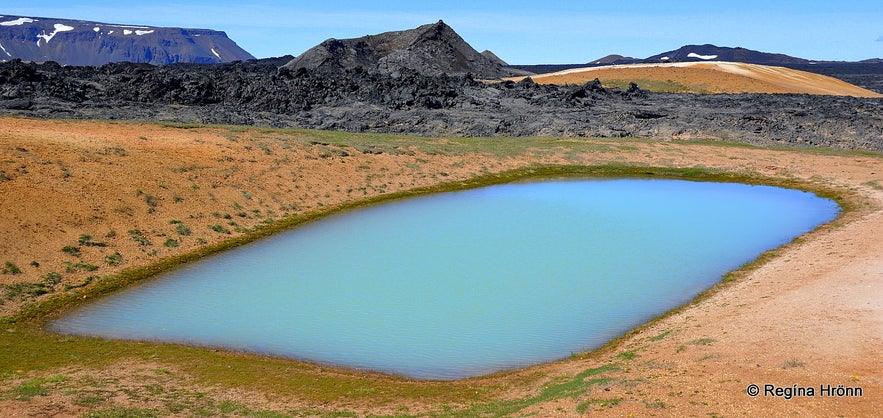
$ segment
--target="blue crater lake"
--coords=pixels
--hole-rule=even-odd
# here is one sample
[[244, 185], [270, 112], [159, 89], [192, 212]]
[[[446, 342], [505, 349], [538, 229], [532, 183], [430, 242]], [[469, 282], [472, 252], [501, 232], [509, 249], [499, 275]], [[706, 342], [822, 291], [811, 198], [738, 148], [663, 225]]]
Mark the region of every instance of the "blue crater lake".
[[49, 324], [50, 329], [63, 333], [122, 339], [161, 341], [225, 348], [428, 379], [457, 379], [556, 360], [599, 347], [656, 316], [685, 303], [721, 280], [724, 274], [838, 216], [837, 203], [803, 191], [729, 183], [630, 179], [559, 181], [508, 184], [401, 200], [341, 213], [187, 265], [84, 306]]

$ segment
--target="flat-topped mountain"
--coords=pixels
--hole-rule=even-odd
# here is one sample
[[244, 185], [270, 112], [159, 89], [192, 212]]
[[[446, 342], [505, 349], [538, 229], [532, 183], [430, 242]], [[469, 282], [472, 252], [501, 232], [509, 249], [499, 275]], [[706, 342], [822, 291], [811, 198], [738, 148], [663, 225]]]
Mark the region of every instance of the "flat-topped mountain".
[[124, 25], [65, 19], [0, 15], [0, 61], [19, 59], [26, 61], [40, 62], [53, 61], [63, 65], [86, 66], [96, 66], [114, 62], [147, 63], [157, 65], [180, 63], [222, 63], [255, 58], [242, 49], [223, 32], [209, 29], [193, 29]]
[[457, 74], [469, 73], [482, 78], [497, 78], [517, 74], [518, 70], [512, 70], [505, 67], [500, 59], [481, 54], [474, 49], [449, 26], [440, 20], [436, 23], [424, 25], [414, 29], [388, 32], [351, 39], [329, 39], [308, 50], [288, 63], [286, 67], [293, 70], [302, 69], [334, 73], [360, 68], [369, 72], [392, 73], [398, 70], [407, 69], [414, 70], [424, 75]]

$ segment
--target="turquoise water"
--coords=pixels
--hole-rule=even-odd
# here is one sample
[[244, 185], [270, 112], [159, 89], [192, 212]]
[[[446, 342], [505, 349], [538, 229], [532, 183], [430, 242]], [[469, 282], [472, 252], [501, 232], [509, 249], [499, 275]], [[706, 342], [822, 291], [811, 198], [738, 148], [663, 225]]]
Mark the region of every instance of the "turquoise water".
[[667, 180], [580, 180], [501, 185], [397, 201], [347, 212], [196, 262], [87, 305], [50, 324], [57, 332], [119, 339], [152, 340], [227, 348], [429, 379], [457, 379], [559, 359], [597, 347], [660, 314], [685, 303], [720, 280], [723, 274], [837, 216], [839, 209], [835, 202], [805, 192], [764, 186]]

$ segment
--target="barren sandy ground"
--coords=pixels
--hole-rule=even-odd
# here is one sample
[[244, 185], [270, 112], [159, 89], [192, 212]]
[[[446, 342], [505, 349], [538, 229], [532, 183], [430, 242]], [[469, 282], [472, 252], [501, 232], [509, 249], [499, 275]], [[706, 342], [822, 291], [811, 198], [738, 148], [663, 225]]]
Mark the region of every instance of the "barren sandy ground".
[[645, 80], [662, 83], [676, 83], [683, 86], [690, 92], [715, 93], [788, 93], [834, 95], [864, 97], [883, 97], [881, 94], [855, 86], [832, 77], [782, 67], [730, 62], [691, 62], [687, 63], [618, 65], [572, 69], [530, 77], [536, 82], [543, 84], [582, 84], [597, 78], [604, 82], [622, 81], [626, 82], [633, 81], [643, 88], [653, 89], [650, 85], [641, 86]]
[[[538, 375], [546, 376], [533, 386], [513, 385], [503, 398], [523, 398], [542, 390], [542, 385], [604, 364], [620, 364], [588, 392], [530, 406], [516, 415], [575, 416], [589, 412], [615, 416], [873, 416], [883, 409], [883, 159], [877, 155], [844, 155], [684, 143], [563, 139], [554, 145], [510, 158], [473, 154], [454, 156], [409, 152], [374, 154], [294, 135], [247, 129], [234, 131], [205, 127], [186, 129], [144, 124], [0, 119], [0, 263], [11, 262], [21, 270], [21, 274], [0, 274], [0, 283], [41, 282], [49, 272], [59, 272], [63, 284], [78, 286], [90, 275], [103, 275], [230, 238], [265, 221], [375, 195], [471, 177], [483, 172], [496, 172], [537, 163], [592, 164], [627, 162], [658, 166], [719, 168], [728, 171], [799, 179], [852, 194], [861, 204], [857, 211], [784, 247], [776, 257], [699, 300], [595, 353], [478, 381], [494, 385]], [[216, 401], [233, 400], [257, 409], [289, 410], [299, 407], [328, 411], [340, 408], [364, 415], [401, 413], [393, 407], [343, 402], [315, 405], [300, 398], [280, 399], [245, 388], [233, 391], [210, 387], [175, 371], [173, 365], [134, 361], [99, 370], [56, 367], [38, 371], [0, 370], [0, 378], [9, 388], [35, 378], [66, 374], [110, 393], [104, 401], [110, 405], [156, 407], [171, 393], [201, 393]], [[79, 416], [91, 408], [69, 392], [59, 390], [22, 400], [0, 392], [0, 409], [4, 416]], [[813, 396], [781, 397], [764, 391], [765, 386], [813, 388]], [[860, 388], [863, 396], [823, 396], [821, 386]], [[439, 410], [439, 406], [408, 402], [406, 412], [417, 415]], [[12, 299], [0, 307], [3, 316], [14, 313], [22, 304]], [[567, 144], [598, 143], [591, 151], [571, 152]], [[119, 252], [125, 263], [116, 267], [107, 264], [105, 257]], [[139, 245], [129, 232], [138, 230], [151, 244]], [[750, 384], [759, 384], [760, 394], [754, 398], [745, 393]], [[102, 246], [77, 244], [83, 233]], [[80, 256], [61, 251], [64, 246], [80, 246]], [[98, 265], [96, 271], [83, 271], [76, 264]], [[171, 412], [175, 416], [193, 416], [194, 411]], [[183, 225], [191, 232], [182, 235], [177, 225]], [[231, 233], [213, 231], [218, 224]], [[153, 385], [167, 388], [160, 396]]]

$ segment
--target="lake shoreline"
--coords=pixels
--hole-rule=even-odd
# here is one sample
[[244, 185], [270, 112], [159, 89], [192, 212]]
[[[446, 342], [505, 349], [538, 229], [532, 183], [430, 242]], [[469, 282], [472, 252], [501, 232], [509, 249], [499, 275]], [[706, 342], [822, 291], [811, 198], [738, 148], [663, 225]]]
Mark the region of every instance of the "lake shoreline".
[[[462, 397], [463, 406], [478, 403], [496, 404], [507, 399], [534, 399], [521, 412], [536, 411], [544, 415], [562, 409], [573, 412], [577, 409], [595, 408], [618, 413], [646, 414], [648, 410], [735, 412], [747, 404], [760, 411], [788, 411], [795, 406], [780, 399], [748, 397], [744, 392], [748, 382], [784, 385], [795, 380], [803, 385], [821, 385], [820, 377], [835, 385], [864, 386], [866, 395], [880, 385], [879, 333], [874, 333], [874, 321], [879, 321], [880, 307], [872, 305], [857, 310], [846, 298], [819, 300], [819, 283], [832, 279], [832, 274], [847, 286], [835, 289], [836, 294], [859, 296], [878, 267], [868, 255], [881, 241], [869, 234], [879, 227], [881, 157], [875, 154], [833, 153], [829, 155], [815, 151], [770, 150], [735, 146], [620, 140], [571, 140], [542, 145], [525, 140], [531, 147], [511, 151], [508, 155], [489, 155], [488, 149], [428, 153], [418, 147], [393, 156], [394, 148], [386, 148], [386, 154], [355, 153], [353, 145], [309, 138], [292, 147], [293, 158], [305, 166], [316, 162], [323, 172], [341, 176], [330, 182], [324, 194], [314, 185], [307, 195], [334, 196], [334, 184], [359, 172], [376, 196], [396, 192], [376, 182], [379, 175], [402, 191], [430, 187], [437, 183], [459, 184], [489, 170], [488, 177], [521, 170], [537, 170], [538, 163], [549, 167], [576, 166], [639, 167], [638, 171], [650, 169], [643, 166], [673, 167], [683, 173], [697, 166], [703, 171], [738, 173], [740, 177], [785, 178], [785, 182], [803, 183], [812, 188], [837, 191], [854, 196], [848, 200], [856, 206], [832, 226], [823, 227], [778, 250], [758, 268], [744, 269], [732, 280], [702, 295], [694, 302], [652, 321], [592, 354], [576, 355], [572, 359], [440, 386], [437, 382], [413, 382], [417, 387], [480, 387], [482, 392], [472, 398]], [[79, 182], [76, 163], [100, 163], [105, 170], [128, 159], [148, 159], [141, 167], [150, 166], [150, 156], [172, 150], [167, 159], [189, 146], [205, 155], [205, 143], [221, 148], [230, 144], [240, 152], [253, 152], [250, 158], [260, 164], [272, 164], [284, 151], [288, 141], [272, 142], [272, 136], [294, 135], [244, 128], [241, 132], [217, 127], [193, 128], [192, 130], [157, 125], [105, 124], [100, 122], [41, 121], [1, 118], [9, 133], [2, 143], [8, 160], [34, 161], [43, 158], [48, 164], [27, 167], [35, 171], [49, 167], [61, 182]], [[128, 230], [152, 231], [144, 235], [157, 243], [163, 239], [179, 239], [180, 247], [166, 247], [169, 253], [196, 251], [225, 241], [226, 234], [205, 235], [207, 243], [188, 242], [190, 235], [174, 235], [174, 225], [168, 219], [178, 220], [195, 230], [195, 223], [217, 225], [232, 230], [234, 222], [251, 229], [261, 224], [271, 209], [246, 206], [250, 200], [284, 201], [286, 190], [259, 196], [258, 188], [241, 186], [223, 191], [222, 181], [225, 174], [239, 183], [253, 186], [259, 183], [236, 177], [242, 171], [250, 171], [253, 163], [220, 156], [218, 163], [232, 163], [240, 168], [238, 172], [223, 172], [223, 164], [216, 168], [194, 168], [190, 161], [168, 161], [155, 165], [151, 173], [167, 178], [166, 173], [189, 174], [185, 185], [218, 181], [213, 194], [217, 200], [227, 204], [214, 204], [211, 196], [198, 195], [202, 188], [175, 188], [173, 183], [131, 184], [129, 202], [97, 211], [104, 219], [94, 219], [94, 225], [120, 225], [112, 229], [121, 235]], [[54, 262], [60, 260], [57, 265], [82, 260], [82, 264], [99, 263], [103, 255], [111, 251], [82, 245], [80, 258], [59, 251], [67, 243], [75, 244], [91, 218], [73, 213], [55, 230], [65, 229], [67, 236], [29, 244], [21, 232], [8, 236], [22, 237], [15, 245], [0, 247], [7, 259], [13, 259], [17, 249], [45, 246], [51, 249], [46, 256], [32, 256], [41, 264], [20, 276], [1, 275], [4, 284], [10, 279], [33, 278], [38, 282]], [[604, 375], [611, 379], [600, 394], [587, 386], [584, 393], [573, 398], [534, 398], [536, 388], [549, 381], [541, 376], [578, 375], [587, 369], [613, 365]], [[437, 409], [436, 402], [418, 399], [445, 399], [439, 394], [395, 401], [365, 400], [361, 407], [341, 400], [332, 402], [331, 409], [383, 412], [389, 404], [404, 404], [413, 415]], [[879, 397], [867, 395], [863, 399], [807, 399], [799, 407], [810, 415], [824, 415], [835, 407], [859, 413], [879, 406]], [[152, 249], [147, 250], [127, 237], [105, 239], [110, 248], [132, 257], [130, 263], [150, 263]], [[77, 409], [68, 396], [33, 398], [29, 400], [0, 400], [0, 410], [25, 408], [30, 411], [42, 404], [65, 405]], [[842, 359], [831, 348], [814, 346], [806, 339], [823, 331], [847, 338], [845, 346], [853, 351]], [[824, 308], [807, 316], [806, 308], [792, 309], [771, 302], [798, 297], [793, 295], [813, 296], [809, 300]], [[23, 371], [6, 378], [12, 386], [46, 373], [25, 364], [14, 369]], [[53, 147], [67, 147], [58, 157], [72, 153], [70, 162], [43, 155], [47, 137], [56, 141]], [[255, 408], [273, 409], [273, 403], [255, 401], [263, 397], [252, 391], [236, 400]], [[0, 183], [3, 188], [30, 177], [4, 165], [4, 174], [12, 179]], [[850, 236], [863, 243], [849, 258], [840, 253]], [[780, 353], [781, 335], [806, 345]], [[747, 306], [780, 319], [778, 324], [760, 321], [757, 313], [745, 312]], [[131, 228], [108, 219], [117, 215], [125, 221], [157, 218]], [[76, 272], [64, 278], [71, 287], [82, 283], [89, 273]], [[792, 262], [804, 268], [812, 264], [825, 264], [827, 269], [817, 274], [786, 265]], [[596, 394], [623, 399], [611, 407], [608, 402], [586, 403]], [[27, 222], [25, 212], [16, 212], [12, 206], [9, 218], [33, 228], [34, 222]], [[210, 207], [236, 211], [234, 204], [241, 206], [240, 212], [213, 217]], [[670, 397], [671, 387], [692, 388], [693, 393]], [[727, 381], [712, 397], [709, 384], [716, 379]], [[405, 184], [404, 179], [422, 175], [425, 184]], [[31, 331], [14, 329], [22, 324], [10, 325], [7, 336]], [[325, 371], [317, 372], [361, 376], [360, 372]], [[152, 207], [145, 195], [155, 196], [161, 203]], [[191, 378], [200, 374], [178, 369], [175, 372]], [[849, 308], [850, 316], [838, 315], [838, 306]], [[445, 140], [413, 140], [444, 146]], [[644, 394], [628, 394], [630, 387], [638, 386]], [[315, 213], [321, 206], [301, 209], [304, 214]], [[316, 404], [298, 394], [300, 405]], [[250, 173], [272, 173], [272, 166]], [[80, 140], [73, 134], [85, 131], [91, 132]], [[759, 334], [771, 340], [756, 345]], [[125, 206], [144, 215], [126, 214]], [[696, 398], [716, 398], [706, 405]], [[752, 330], [746, 321], [753, 318], [757, 325]], [[721, 329], [715, 324], [730, 323], [734, 326]], [[22, 268], [27, 263], [16, 258], [14, 263]], [[264, 218], [250, 217], [259, 209]], [[276, 226], [285, 217], [277, 215], [274, 220]], [[84, 196], [95, 198], [103, 195], [93, 192]], [[864, 328], [854, 328], [849, 323], [865, 324]], [[793, 330], [803, 330], [806, 335], [793, 335]], [[161, 225], [172, 225], [170, 230], [160, 231]], [[115, 138], [110, 130], [126, 133]], [[381, 168], [370, 166], [383, 159]], [[195, 206], [177, 209], [175, 204]], [[513, 381], [529, 381], [525, 384], [512, 384]], [[841, 254], [832, 261], [830, 254]], [[98, 254], [88, 253], [94, 250], [105, 251]], [[823, 251], [815, 247], [829, 245]], [[432, 178], [432, 173], [446, 173]]]
[[[148, 282], [91, 302], [48, 323], [48, 329], [61, 334], [202, 345], [396, 374], [419, 380], [456, 380], [558, 360], [573, 352], [592, 351], [649, 319], [692, 300], [730, 271], [837, 217], [841, 210], [836, 203], [807, 192], [752, 184], [662, 178], [579, 177], [551, 180], [521, 178], [516, 182], [400, 199], [329, 216], [149, 278]], [[551, 173], [598, 172], [596, 167], [561, 167], [533, 170]], [[641, 173], [673, 171], [641, 167]], [[509, 171], [495, 177], [514, 177], [517, 172]]]

